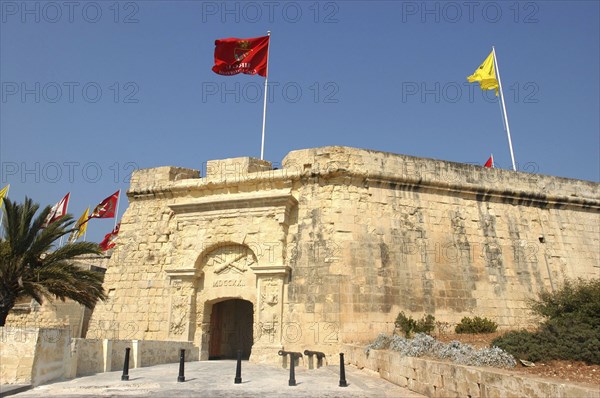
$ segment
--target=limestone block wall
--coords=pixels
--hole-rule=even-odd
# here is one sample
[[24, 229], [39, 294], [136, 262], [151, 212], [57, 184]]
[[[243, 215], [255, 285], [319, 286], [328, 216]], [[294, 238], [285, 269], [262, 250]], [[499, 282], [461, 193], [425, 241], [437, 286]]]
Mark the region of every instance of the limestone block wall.
[[138, 341], [133, 344], [134, 349], [133, 352], [135, 358], [133, 365], [135, 368], [144, 367], [167, 363], [175, 363], [179, 362], [180, 349], [186, 349], [185, 358], [186, 362], [199, 360], [199, 350], [190, 343], [180, 342], [169, 342], [166, 344], [162, 341], [143, 341]]
[[452, 363], [422, 358], [406, 357], [396, 352], [381, 350], [371, 350], [368, 356], [364, 352], [364, 346], [350, 345], [344, 345], [345, 362], [361, 368], [366, 368], [376, 372], [383, 378], [398, 385], [430, 397], [471, 397], [475, 398], [502, 397], [544, 398], [548, 397], [565, 398], [600, 398], [600, 392], [596, 386], [576, 383], [566, 383], [559, 381], [515, 374], [503, 369], [466, 366]]
[[68, 371], [70, 364], [70, 347], [71, 339], [69, 329], [31, 328], [3, 327], [0, 330], [1, 337], [0, 342], [0, 379], [3, 384], [28, 384], [37, 385], [63, 377]]
[[63, 302], [59, 300], [52, 302], [46, 301], [41, 305], [36, 302], [32, 299], [22, 303], [17, 305], [12, 309], [7, 318], [6, 325], [17, 327], [62, 327], [66, 326], [70, 328], [73, 335], [78, 335], [80, 331], [84, 313], [84, 307], [70, 299]]
[[3, 384], [31, 383], [32, 377], [32, 371], [38, 335], [38, 331], [24, 331], [23, 329], [17, 330], [15, 327], [0, 327], [1, 338], [0, 341], [0, 379]]
[[199, 171], [172, 167], [140, 170], [133, 174], [128, 195], [130, 204], [123, 217], [118, 245], [109, 261], [104, 283], [110, 298], [96, 307], [89, 331], [94, 338], [191, 341], [201, 349], [200, 357], [207, 358], [213, 305], [225, 299], [243, 299], [253, 304], [253, 354], [270, 356], [283, 347], [294, 350], [318, 349], [334, 357], [342, 342], [365, 342], [393, 329], [393, 323], [399, 311], [418, 317], [430, 312], [440, 321], [455, 323], [465, 316], [487, 316], [506, 328], [532, 324], [525, 303], [541, 289], [556, 289], [565, 278], [597, 277], [600, 270], [600, 194], [596, 183], [343, 147], [327, 147], [290, 152], [279, 170], [270, 170], [268, 162], [245, 157], [208, 162], [207, 175], [199, 179]]
[[526, 301], [542, 288], [553, 289], [567, 277], [598, 277], [600, 269], [599, 190], [595, 183], [409, 157], [379, 152], [329, 147], [290, 153], [283, 162], [283, 168], [303, 169], [305, 173], [294, 185], [294, 196], [298, 198], [298, 223], [289, 229], [288, 258], [294, 277], [288, 287], [288, 319], [312, 327], [295, 346], [304, 346], [316, 340], [369, 341], [382, 331], [392, 332], [394, 320], [399, 311], [418, 317], [428, 313], [443, 321], [457, 324], [463, 316], [488, 316], [505, 328], [532, 324]]
[[37, 343], [34, 364], [32, 374], [32, 380], [34, 385], [42, 384], [48, 381], [59, 379], [65, 376], [70, 368], [70, 360], [71, 354], [70, 349], [71, 341], [71, 337], [69, 329], [55, 329], [41, 328]]
[[186, 350], [186, 361], [194, 361], [199, 359], [199, 350], [191, 342], [169, 341], [89, 339], [76, 338], [71, 340], [69, 329], [7, 327], [0, 327], [0, 383], [5, 384], [31, 384], [35, 386], [51, 381], [122, 369], [125, 355], [125, 348], [130, 347], [130, 369], [161, 364], [178, 362], [181, 348]]
[[186, 361], [193, 361], [198, 360], [199, 353], [198, 348], [189, 342], [138, 340], [79, 339], [73, 339], [73, 367], [77, 370], [68, 377], [76, 377], [123, 369], [126, 348], [130, 348], [130, 369], [151, 366], [161, 364], [179, 362], [180, 349], [186, 349]]
[[75, 376], [84, 376], [104, 372], [104, 351], [103, 340], [97, 339], [88, 339], [78, 338], [73, 340], [73, 349], [76, 354], [77, 362], [75, 365]]

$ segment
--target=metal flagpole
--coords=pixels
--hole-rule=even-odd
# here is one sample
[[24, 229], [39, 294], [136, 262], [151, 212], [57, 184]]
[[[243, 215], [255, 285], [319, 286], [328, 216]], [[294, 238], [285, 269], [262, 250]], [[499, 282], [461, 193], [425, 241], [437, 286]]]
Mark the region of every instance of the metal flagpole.
[[115, 214], [115, 221], [113, 230], [113, 232], [116, 227], [117, 225], [118, 215], [119, 205], [121, 194], [120, 196], [121, 190], [119, 189], [118, 193], [118, 197], [117, 202]]
[[[70, 199], [70, 195], [69, 194], [69, 198], [66, 204], [65, 209], [65, 214], [64, 212], [63, 217], [68, 211], [68, 207]], [[62, 247], [63, 245], [63, 239], [65, 235], [62, 235], [59, 242], [59, 247]]]
[[263, 119], [262, 130], [261, 151], [261, 155], [260, 159], [263, 160], [264, 158], [264, 150], [265, 130], [266, 116], [267, 98], [268, 82], [268, 66], [270, 51], [270, 38], [271, 32], [270, 31], [266, 32], [269, 37], [269, 43], [267, 49], [267, 61], [265, 81], [264, 90], [264, 96]]
[[515, 162], [509, 125], [507, 115], [504, 97], [501, 81], [499, 69], [496, 56], [495, 48], [493, 45], [493, 52], [495, 68], [498, 80], [501, 97], [503, 112], [504, 116], [504, 120], [506, 128], [509, 145], [512, 163], [513, 171], [516, 171], [516, 167]]

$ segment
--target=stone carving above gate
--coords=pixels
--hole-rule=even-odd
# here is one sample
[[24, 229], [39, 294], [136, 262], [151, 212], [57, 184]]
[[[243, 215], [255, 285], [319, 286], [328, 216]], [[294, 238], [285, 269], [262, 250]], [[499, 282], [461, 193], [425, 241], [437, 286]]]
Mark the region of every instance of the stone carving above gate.
[[203, 259], [201, 267], [205, 273], [210, 269], [216, 275], [230, 276], [233, 277], [240, 275], [244, 275], [251, 265], [256, 264], [256, 258], [254, 254], [247, 246], [235, 244], [222, 246], [215, 249], [208, 253]]

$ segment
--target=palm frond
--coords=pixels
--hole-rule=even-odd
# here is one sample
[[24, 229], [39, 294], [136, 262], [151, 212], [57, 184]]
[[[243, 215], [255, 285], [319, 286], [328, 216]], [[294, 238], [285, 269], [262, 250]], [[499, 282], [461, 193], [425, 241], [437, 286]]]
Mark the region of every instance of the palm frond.
[[91, 308], [100, 300], [104, 300], [106, 296], [102, 287], [103, 275], [92, 271], [85, 270], [72, 263], [77, 256], [88, 254], [100, 254], [100, 247], [95, 243], [88, 242], [70, 243], [55, 249], [55, 242], [72, 231], [71, 227], [74, 221], [71, 215], [65, 215], [47, 226], [43, 226], [51, 209], [48, 205], [35, 216], [39, 209], [38, 205], [28, 198], [21, 204], [4, 198], [5, 209], [4, 234], [5, 238], [0, 241], [0, 297], [7, 298], [0, 306], [0, 326], [2, 326], [17, 297], [30, 296], [41, 304], [43, 299], [56, 297], [62, 300], [69, 298]]
[[63, 262], [56, 262], [58, 263], [41, 268], [35, 272], [39, 281], [44, 281], [44, 287], [53, 295], [62, 300], [69, 298], [78, 302], [89, 308], [93, 307], [100, 298], [102, 300], [106, 298], [102, 287], [103, 275], [95, 272], [82, 269], [75, 265]]
[[76, 242], [74, 243], [65, 245], [50, 253], [48, 253], [44, 259], [45, 266], [50, 266], [56, 263], [65, 261], [78, 256], [89, 254], [100, 254], [101, 250], [98, 244], [91, 242]]

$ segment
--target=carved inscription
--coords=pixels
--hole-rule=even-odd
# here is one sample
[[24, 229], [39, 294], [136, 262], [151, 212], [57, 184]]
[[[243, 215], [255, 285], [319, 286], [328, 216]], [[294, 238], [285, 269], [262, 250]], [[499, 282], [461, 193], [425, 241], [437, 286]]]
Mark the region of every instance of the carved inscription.
[[213, 287], [243, 287], [245, 286], [245, 282], [243, 280], [239, 279], [226, 279], [224, 280], [217, 280], [213, 282]]

